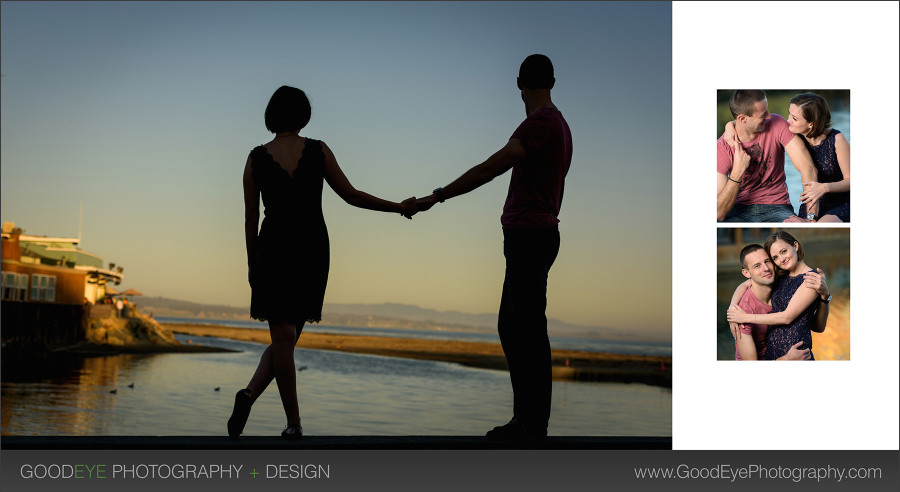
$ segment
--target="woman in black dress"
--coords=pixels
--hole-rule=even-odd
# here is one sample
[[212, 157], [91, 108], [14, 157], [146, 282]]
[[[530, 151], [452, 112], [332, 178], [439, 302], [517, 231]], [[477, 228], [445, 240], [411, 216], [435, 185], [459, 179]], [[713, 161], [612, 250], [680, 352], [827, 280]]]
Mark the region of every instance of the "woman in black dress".
[[[272, 95], [265, 112], [266, 128], [276, 135], [272, 141], [253, 149], [247, 160], [243, 177], [245, 212], [245, 232], [250, 284], [252, 288], [251, 316], [257, 320], [268, 321], [272, 342], [265, 350], [255, 373], [247, 386], [236, 394], [233, 412], [228, 422], [229, 436], [242, 434], [252, 404], [272, 381], [276, 380], [287, 419], [287, 426], [281, 436], [291, 440], [302, 436], [296, 387], [296, 375], [293, 353], [304, 323], [320, 321], [329, 267], [329, 240], [321, 205], [324, 180], [347, 204], [371, 210], [399, 213], [409, 218], [416, 213], [414, 197], [399, 203], [384, 200], [355, 189], [345, 176], [330, 149], [323, 142], [299, 136], [299, 132], [310, 121], [311, 107], [304, 91], [283, 85]], [[266, 214], [259, 228], [259, 202], [261, 196]]]

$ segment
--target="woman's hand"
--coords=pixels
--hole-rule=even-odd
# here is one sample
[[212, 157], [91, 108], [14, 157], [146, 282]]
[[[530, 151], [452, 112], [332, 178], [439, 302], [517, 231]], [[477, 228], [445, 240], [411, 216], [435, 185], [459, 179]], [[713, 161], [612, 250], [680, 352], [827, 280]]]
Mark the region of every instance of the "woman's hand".
[[725, 124], [725, 130], [723, 135], [723, 139], [727, 144], [733, 148], [737, 148], [740, 144], [735, 128], [733, 120]]
[[806, 204], [808, 209], [813, 203], [815, 203], [825, 194], [829, 192], [829, 188], [827, 183], [811, 182], [803, 182], [803, 191], [800, 196], [800, 202]]
[[727, 312], [727, 319], [729, 322], [742, 323], [751, 323], [750, 316], [738, 306], [735, 304], [731, 304]]

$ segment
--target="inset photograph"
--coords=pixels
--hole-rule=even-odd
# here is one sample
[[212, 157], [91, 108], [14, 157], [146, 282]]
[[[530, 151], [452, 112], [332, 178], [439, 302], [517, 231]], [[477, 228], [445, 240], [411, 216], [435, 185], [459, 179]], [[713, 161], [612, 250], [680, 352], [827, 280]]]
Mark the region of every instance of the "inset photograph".
[[717, 140], [716, 145], [717, 167], [717, 221], [745, 223], [768, 222], [811, 223], [850, 223], [850, 90], [719, 90], [717, 96]]
[[717, 251], [717, 360], [850, 360], [850, 230], [846, 228], [773, 228], [718, 228]]

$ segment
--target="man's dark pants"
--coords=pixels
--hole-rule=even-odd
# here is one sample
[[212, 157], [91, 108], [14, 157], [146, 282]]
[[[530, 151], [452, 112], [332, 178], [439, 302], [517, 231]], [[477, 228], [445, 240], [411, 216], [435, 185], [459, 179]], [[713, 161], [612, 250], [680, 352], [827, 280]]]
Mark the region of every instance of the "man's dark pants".
[[551, 400], [551, 355], [547, 330], [546, 299], [548, 273], [557, 256], [560, 245], [560, 235], [557, 227], [537, 228], [504, 228], [504, 254], [506, 258], [506, 270], [498, 322], [498, 330], [502, 346], [508, 362], [514, 397], [514, 417], [524, 424], [529, 434], [545, 435], [549, 419]]

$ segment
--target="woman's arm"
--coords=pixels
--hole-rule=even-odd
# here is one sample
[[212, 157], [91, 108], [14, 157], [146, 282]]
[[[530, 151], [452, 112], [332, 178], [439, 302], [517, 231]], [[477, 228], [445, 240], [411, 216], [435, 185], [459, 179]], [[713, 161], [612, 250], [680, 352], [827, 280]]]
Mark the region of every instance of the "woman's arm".
[[844, 179], [838, 182], [828, 183], [829, 188], [829, 192], [845, 192], [850, 191], [850, 146], [844, 135], [839, 133], [835, 138], [835, 147], [838, 163]]
[[733, 305], [729, 308], [727, 316], [729, 321], [733, 321], [739, 323], [750, 323], [766, 325], [785, 325], [791, 323], [806, 310], [818, 295], [816, 291], [809, 287], [801, 286], [793, 295], [786, 309], [781, 312], [765, 314], [750, 314], [746, 313], [737, 306]]
[[826, 183], [821, 183], [813, 181], [807, 182], [803, 182], [803, 191], [801, 195], [801, 202], [814, 201], [818, 200], [822, 196], [827, 193], [833, 193], [846, 192], [850, 190], [850, 153], [849, 144], [843, 134], [837, 134], [835, 138], [835, 150], [838, 163], [844, 179], [838, 182]]
[[415, 197], [406, 200], [402, 203], [387, 201], [356, 189], [349, 181], [341, 169], [329, 147], [323, 141], [322, 145], [325, 156], [325, 179], [331, 188], [347, 203], [353, 206], [365, 209], [377, 211], [399, 213], [409, 218], [417, 212], [415, 204]]
[[739, 141], [737, 137], [734, 121], [733, 120], [726, 123], [725, 128], [723, 135], [723, 141], [733, 148], [739, 145]]
[[[815, 167], [811, 156], [806, 146], [804, 138], [799, 135], [795, 135], [784, 148], [790, 160], [801, 176], [801, 183], [807, 183], [818, 182], [818, 171]], [[818, 199], [811, 199], [804, 200], [801, 193], [801, 202], [806, 204], [807, 213], [814, 213], [818, 218], [819, 214]]]
[[732, 297], [730, 304], [738, 304], [740, 300], [743, 296], [746, 291], [750, 288], [751, 284], [751, 280], [747, 278], [747, 280], [738, 285]]
[[248, 265], [250, 266], [253, 256], [253, 249], [256, 238], [258, 234], [259, 220], [259, 201], [260, 197], [258, 189], [252, 175], [252, 159], [248, 156], [243, 175], [243, 186], [245, 217], [244, 226]]

